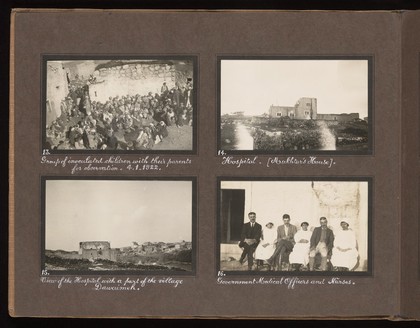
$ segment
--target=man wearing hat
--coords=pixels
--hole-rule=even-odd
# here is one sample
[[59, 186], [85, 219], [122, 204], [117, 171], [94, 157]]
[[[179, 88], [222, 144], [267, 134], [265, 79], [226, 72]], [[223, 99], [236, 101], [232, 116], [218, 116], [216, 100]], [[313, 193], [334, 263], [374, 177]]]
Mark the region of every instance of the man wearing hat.
[[261, 236], [262, 232], [262, 226], [256, 222], [256, 212], [249, 212], [248, 215], [249, 222], [244, 224], [242, 228], [241, 235], [241, 240], [239, 246], [243, 251], [241, 256], [239, 260], [240, 264], [242, 264], [247, 256], [248, 264], [248, 270], [252, 270], [253, 262], [254, 258], [253, 255], [260, 241]]
[[316, 227], [313, 232], [311, 238], [310, 242], [309, 265], [309, 270], [312, 271], [314, 270], [315, 257], [318, 252], [321, 256], [321, 271], [327, 271], [327, 258], [331, 251], [333, 247], [334, 237], [332, 230], [327, 227], [327, 219], [324, 217], [320, 217], [320, 227]]

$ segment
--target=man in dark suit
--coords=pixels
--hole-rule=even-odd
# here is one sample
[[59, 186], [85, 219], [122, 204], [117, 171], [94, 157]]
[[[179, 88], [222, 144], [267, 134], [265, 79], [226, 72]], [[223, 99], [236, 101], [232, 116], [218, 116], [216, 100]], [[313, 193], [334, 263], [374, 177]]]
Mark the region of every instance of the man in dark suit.
[[241, 235], [241, 240], [238, 246], [243, 249], [243, 251], [239, 261], [242, 265], [245, 259], [245, 256], [247, 256], [248, 264], [248, 269], [252, 271], [253, 261], [253, 255], [259, 243], [261, 237], [262, 231], [262, 226], [256, 222], [256, 214], [257, 213], [253, 212], [248, 213], [248, 218], [250, 222], [244, 224], [242, 228]]
[[313, 232], [311, 238], [310, 242], [309, 265], [309, 270], [312, 271], [314, 270], [315, 257], [318, 252], [321, 256], [321, 270], [326, 272], [327, 268], [327, 257], [331, 253], [333, 246], [334, 236], [332, 230], [327, 227], [327, 219], [324, 217], [320, 217], [320, 227], [316, 227]]
[[277, 235], [276, 248], [273, 254], [267, 262], [272, 266], [276, 267], [281, 270], [281, 264], [287, 255], [293, 250], [294, 244], [294, 236], [297, 232], [296, 226], [290, 224], [290, 216], [287, 214], [283, 214], [283, 220], [284, 224], [279, 226], [277, 229]]

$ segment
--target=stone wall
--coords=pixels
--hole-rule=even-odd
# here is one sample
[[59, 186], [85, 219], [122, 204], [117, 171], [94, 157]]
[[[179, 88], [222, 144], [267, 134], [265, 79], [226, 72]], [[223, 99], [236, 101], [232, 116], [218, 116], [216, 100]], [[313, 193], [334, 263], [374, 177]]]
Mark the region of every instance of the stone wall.
[[85, 249], [96, 249], [103, 250], [110, 249], [110, 243], [106, 241], [88, 241], [86, 242], [80, 242], [79, 246], [80, 248], [80, 250]]
[[92, 259], [96, 260], [97, 259], [101, 259], [115, 261], [117, 257], [115, 249], [111, 249], [110, 242], [104, 241], [89, 241], [85, 242], [79, 242], [79, 254], [82, 259], [87, 259], [91, 260]]
[[178, 65], [171, 62], [160, 62], [156, 63], [150, 62], [143, 62], [141, 63], [129, 63], [96, 69], [93, 74], [96, 79], [97, 83], [90, 86], [90, 96], [92, 100], [104, 102], [110, 97], [129, 95], [145, 95], [151, 92], [160, 94], [162, 85], [165, 81], [169, 89], [175, 87], [176, 85], [183, 86], [186, 84], [187, 78], [193, 78], [192, 66], [186, 65]]
[[346, 122], [352, 121], [356, 119], [359, 119], [359, 114], [357, 113], [352, 113], [346, 114], [348, 113], [345, 113], [341, 114], [318, 114], [318, 119], [323, 120], [329, 121]]
[[172, 82], [174, 83], [176, 79], [176, 74], [174, 65], [166, 64], [158, 64], [146, 63], [142, 64], [138, 63], [139, 64], [127, 64], [105, 68], [101, 68], [94, 71], [94, 75], [98, 78], [107, 78], [111, 77], [118, 78], [128, 78], [134, 80], [159, 79], [167, 81], [168, 84]]
[[58, 117], [61, 115], [61, 101], [64, 100], [68, 93], [68, 85], [66, 76], [66, 72], [63, 68], [61, 62], [49, 61], [47, 64], [47, 70], [46, 93], [46, 124], [48, 125]]

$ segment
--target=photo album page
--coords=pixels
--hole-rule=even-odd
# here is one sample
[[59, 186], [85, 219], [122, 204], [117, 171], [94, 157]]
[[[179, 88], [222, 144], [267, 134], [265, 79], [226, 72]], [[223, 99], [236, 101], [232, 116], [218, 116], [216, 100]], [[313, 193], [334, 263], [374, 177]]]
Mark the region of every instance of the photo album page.
[[420, 180], [418, 103], [420, 43], [407, 29], [420, 30], [420, 13], [375, 12], [271, 11], [186, 11], [15, 9], [11, 15], [10, 134], [9, 314], [16, 317], [175, 318], [361, 318], [404, 319], [420, 317], [419, 243], [418, 204]]

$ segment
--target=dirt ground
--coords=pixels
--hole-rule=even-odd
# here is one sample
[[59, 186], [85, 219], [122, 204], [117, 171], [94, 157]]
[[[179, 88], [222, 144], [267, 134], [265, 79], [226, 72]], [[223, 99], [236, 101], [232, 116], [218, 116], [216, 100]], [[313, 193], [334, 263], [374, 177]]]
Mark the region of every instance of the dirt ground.
[[175, 126], [171, 126], [167, 127], [168, 133], [168, 137], [164, 138], [162, 142], [154, 145], [153, 150], [192, 150], [193, 142], [193, 130], [191, 126], [185, 125], [179, 127], [179, 128]]
[[[225, 271], [248, 271], [248, 264], [246, 261], [242, 264], [237, 260], [233, 260], [229, 261], [221, 261], [220, 264], [220, 270]], [[269, 267], [266, 265], [257, 266], [255, 262], [253, 265], [252, 271], [268, 271]]]

